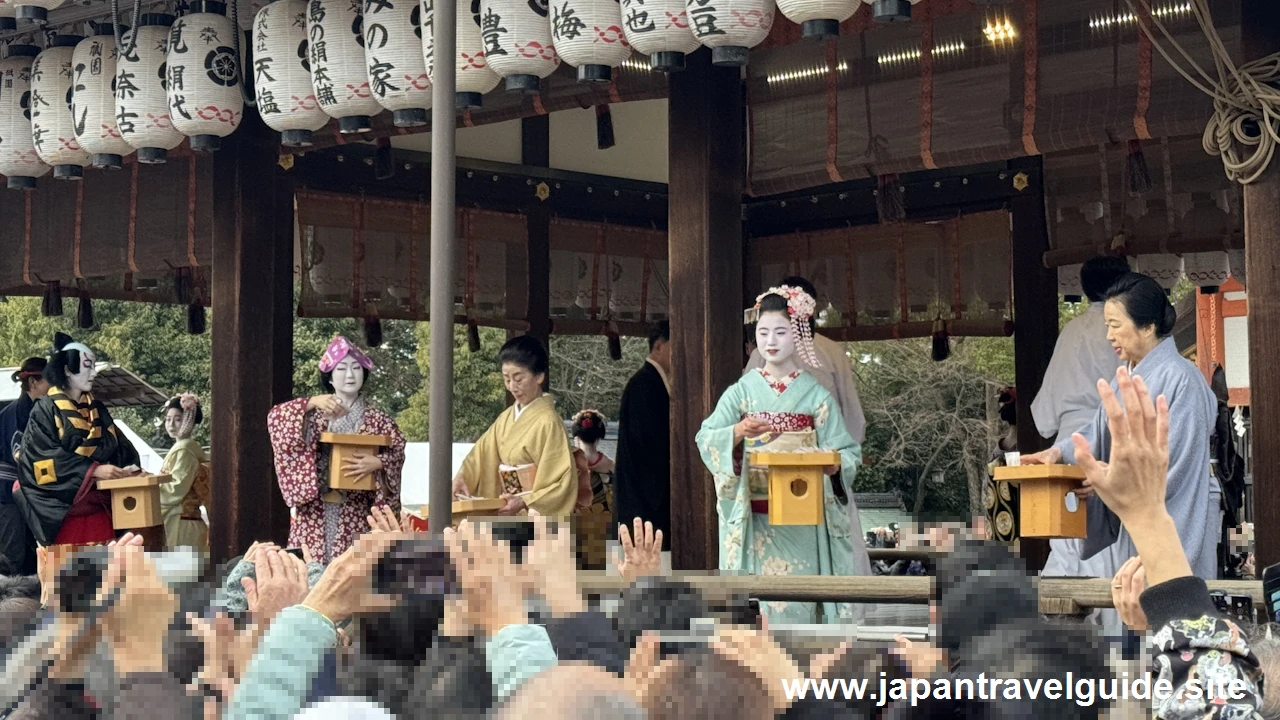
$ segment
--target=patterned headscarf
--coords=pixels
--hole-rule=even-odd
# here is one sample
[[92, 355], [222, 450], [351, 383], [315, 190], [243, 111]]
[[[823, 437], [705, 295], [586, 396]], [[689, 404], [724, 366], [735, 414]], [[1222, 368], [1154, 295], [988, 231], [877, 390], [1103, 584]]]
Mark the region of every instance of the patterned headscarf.
[[349, 355], [355, 359], [361, 367], [370, 372], [374, 367], [373, 361], [362, 351], [343, 336], [338, 335], [334, 337], [326, 349], [319, 363], [320, 372], [332, 372], [338, 363]]
[[813, 336], [809, 322], [816, 311], [816, 300], [801, 288], [783, 285], [771, 288], [757, 297], [755, 306], [745, 314], [748, 322], [758, 322], [761, 302], [770, 295], [777, 295], [786, 299], [791, 326], [797, 339], [797, 349], [802, 359], [811, 368], [822, 368], [815, 349]]

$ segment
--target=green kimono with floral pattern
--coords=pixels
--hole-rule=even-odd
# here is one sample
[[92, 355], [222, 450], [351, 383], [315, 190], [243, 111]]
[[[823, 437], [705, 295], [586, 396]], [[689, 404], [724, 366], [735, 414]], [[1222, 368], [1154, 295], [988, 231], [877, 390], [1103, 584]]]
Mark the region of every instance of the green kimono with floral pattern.
[[[767, 481], [762, 471], [750, 472], [745, 463], [735, 472], [733, 428], [747, 413], [789, 413], [813, 416], [819, 448], [841, 452], [842, 479], [849, 488], [861, 461], [861, 448], [848, 433], [832, 396], [807, 371], [780, 381], [767, 380], [763, 370], [749, 372], [724, 392], [713, 414], [705, 420], [695, 439], [704, 462], [714, 477], [719, 523], [719, 569], [725, 573], [771, 575], [826, 575], [849, 576], [857, 574], [854, 553], [867, 554], [861, 538], [851, 538], [849, 511], [834, 495], [829, 476], [824, 482], [824, 522], [816, 526], [771, 526], [766, 515], [751, 512], [751, 501], [768, 499]], [[847, 603], [816, 603], [764, 602], [761, 607], [772, 623], [852, 622], [854, 607]]]

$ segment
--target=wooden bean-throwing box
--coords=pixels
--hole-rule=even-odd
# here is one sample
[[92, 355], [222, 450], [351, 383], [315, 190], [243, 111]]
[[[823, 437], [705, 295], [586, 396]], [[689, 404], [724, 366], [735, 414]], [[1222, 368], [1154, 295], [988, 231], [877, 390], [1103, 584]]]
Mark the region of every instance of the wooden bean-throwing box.
[[750, 453], [750, 466], [767, 470], [769, 481], [769, 524], [774, 525], [820, 525], [824, 518], [824, 467], [841, 465], [841, 455], [834, 451], [816, 451], [812, 452], [786, 452], [780, 453], [758, 452]]
[[1080, 486], [1086, 475], [1079, 467], [1068, 465], [1026, 465], [1013, 467], [996, 467], [994, 475], [995, 480], [1019, 485], [1020, 521], [1019, 534], [1024, 537], [1045, 538], [1085, 538], [1087, 533], [1085, 501], [1069, 495]]
[[[478, 498], [466, 500], [455, 500], [452, 504], [452, 524], [455, 528], [461, 521], [471, 516], [490, 516], [495, 515], [497, 511], [506, 505], [506, 501], [501, 499]], [[416, 510], [406, 511], [410, 517], [414, 530], [420, 532], [428, 532], [429, 505], [421, 505]]]
[[159, 485], [170, 481], [170, 475], [145, 475], [101, 481], [96, 484], [99, 489], [110, 491], [112, 499], [112, 516], [113, 528], [117, 530], [148, 528], [163, 525], [163, 519], [161, 511]]
[[329, 463], [329, 485], [331, 489], [353, 491], [372, 491], [376, 488], [374, 473], [368, 473], [357, 478], [349, 478], [344, 474], [343, 467], [344, 462], [349, 459], [363, 457], [376, 454], [378, 448], [390, 446], [391, 439], [385, 436], [357, 434], [344, 434], [323, 432], [319, 442], [333, 446]]

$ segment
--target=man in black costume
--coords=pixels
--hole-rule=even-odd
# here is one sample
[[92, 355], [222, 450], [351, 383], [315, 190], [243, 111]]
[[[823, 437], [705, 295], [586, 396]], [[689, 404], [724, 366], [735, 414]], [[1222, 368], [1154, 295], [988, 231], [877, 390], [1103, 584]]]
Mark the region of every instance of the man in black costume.
[[614, 478], [615, 508], [615, 523], [629, 524], [637, 517], [653, 523], [654, 529], [663, 531], [665, 548], [670, 544], [670, 394], [671, 354], [669, 321], [663, 320], [652, 327], [648, 335], [650, 351], [645, 364], [629, 380], [622, 394], [618, 425], [618, 444]]
[[19, 476], [17, 458], [23, 435], [32, 409], [36, 401], [47, 394], [49, 383], [42, 377], [47, 361], [43, 358], [34, 357], [26, 359], [12, 376], [12, 380], [21, 384], [21, 395], [0, 413], [0, 554], [9, 564], [8, 573], [30, 575], [36, 573], [35, 541], [13, 499], [13, 487]]

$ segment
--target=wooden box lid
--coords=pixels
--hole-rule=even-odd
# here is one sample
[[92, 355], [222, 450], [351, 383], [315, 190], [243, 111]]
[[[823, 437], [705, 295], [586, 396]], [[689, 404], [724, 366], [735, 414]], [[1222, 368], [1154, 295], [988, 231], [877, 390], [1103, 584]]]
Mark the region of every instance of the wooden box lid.
[[832, 451], [815, 451], [813, 452], [790, 452], [784, 453], [754, 452], [750, 453], [750, 465], [758, 467], [781, 466], [797, 467], [806, 466], [823, 467], [842, 464], [840, 452]]
[[170, 481], [171, 476], [167, 474], [143, 475], [108, 480], [98, 481], [96, 487], [103, 490], [117, 490], [156, 487], [163, 483]]
[[1054, 480], [1064, 480], [1083, 481], [1086, 477], [1085, 473], [1080, 467], [1072, 465], [1056, 464], [1052, 465], [1027, 465], [1012, 467], [995, 467], [994, 480], [1016, 484], [1025, 481]]
[[385, 436], [358, 434], [346, 434], [323, 432], [320, 436], [320, 442], [328, 444], [366, 446], [389, 446], [391, 443], [390, 438]]

